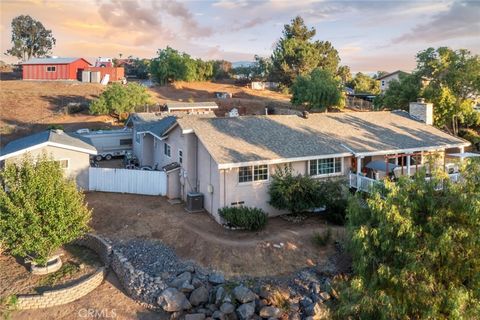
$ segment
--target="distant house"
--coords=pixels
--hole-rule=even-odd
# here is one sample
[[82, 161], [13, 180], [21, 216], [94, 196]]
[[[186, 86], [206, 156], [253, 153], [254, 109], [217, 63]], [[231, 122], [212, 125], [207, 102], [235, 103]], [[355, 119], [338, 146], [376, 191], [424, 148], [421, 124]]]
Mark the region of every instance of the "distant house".
[[90, 141], [76, 134], [63, 132], [62, 130], [48, 130], [12, 141], [0, 150], [0, 163], [16, 162], [21, 160], [26, 153], [35, 158], [43, 154], [52, 157], [54, 161], [58, 161], [65, 172], [66, 176], [75, 180], [78, 186], [84, 189], [88, 189], [88, 185], [90, 160], [90, 155], [96, 155], [97, 151]]
[[398, 81], [401, 74], [407, 75], [410, 73], [401, 70], [397, 70], [397, 71], [384, 75], [376, 79], [376, 80], [380, 82], [380, 88], [381, 92], [383, 92], [387, 90], [389, 86], [389, 82], [393, 81], [391, 80], [396, 80]]
[[169, 177], [169, 195], [185, 200], [189, 192], [200, 192], [204, 198], [204, 207], [217, 221], [222, 222], [217, 210], [223, 207], [244, 205], [262, 208], [271, 216], [285, 213], [270, 206], [268, 192], [271, 177], [279, 167], [290, 166], [296, 174], [309, 175], [316, 179], [340, 177], [348, 179], [350, 187], [364, 190], [366, 186], [377, 182], [395, 169], [394, 174], [412, 174], [426, 161], [428, 152], [439, 152], [444, 156], [449, 152], [461, 152], [470, 143], [441, 131], [431, 125], [432, 104], [412, 103], [410, 114], [404, 111], [388, 112], [365, 112], [321, 113], [302, 116], [292, 115], [252, 116], [218, 118], [213, 116], [180, 114], [167, 116], [148, 115], [138, 116], [135, 134], [134, 150], [143, 164], [165, 168], [176, 167], [175, 174]]
[[92, 65], [86, 60], [82, 58], [67, 58], [53, 57], [51, 58], [33, 58], [23, 63], [22, 64], [22, 72], [23, 80], [81, 80], [81, 72]]
[[180, 112], [195, 113], [199, 113], [210, 112], [216, 109], [218, 109], [218, 105], [214, 102], [167, 102], [166, 104], [166, 108], [168, 112]]

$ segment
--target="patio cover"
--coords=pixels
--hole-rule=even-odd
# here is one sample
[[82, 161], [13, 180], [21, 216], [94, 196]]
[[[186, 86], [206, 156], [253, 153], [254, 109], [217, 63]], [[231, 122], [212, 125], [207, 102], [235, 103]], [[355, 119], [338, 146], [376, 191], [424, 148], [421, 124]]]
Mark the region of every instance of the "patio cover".
[[480, 157], [480, 154], [476, 153], [466, 152], [462, 153], [447, 154], [447, 157], [458, 158], [463, 159], [467, 158]]
[[[366, 167], [373, 170], [386, 172], [387, 166], [386, 162], [381, 160], [374, 160], [376, 161], [372, 161], [367, 164]], [[393, 172], [393, 170], [400, 166], [390, 163], [388, 163], [388, 168], [389, 172]]]

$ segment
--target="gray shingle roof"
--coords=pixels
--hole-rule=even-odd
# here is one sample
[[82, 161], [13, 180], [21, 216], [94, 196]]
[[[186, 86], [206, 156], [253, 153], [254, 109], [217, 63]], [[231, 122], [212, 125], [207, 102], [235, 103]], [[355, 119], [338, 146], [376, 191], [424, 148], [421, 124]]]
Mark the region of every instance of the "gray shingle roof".
[[405, 111], [397, 112], [356, 112], [311, 114], [307, 119], [294, 115], [253, 116], [230, 118], [193, 118], [177, 120], [183, 130], [192, 129], [218, 164], [223, 164], [308, 157], [352, 153], [358, 154], [362, 153], [419, 148], [429, 148], [469, 144], [464, 140], [447, 134], [433, 127], [412, 119]]
[[59, 57], [57, 58], [32, 58], [22, 64], [26, 65], [33, 64], [68, 64], [83, 58], [73, 57]]
[[68, 149], [69, 148], [78, 148], [83, 149], [87, 152], [95, 155], [97, 151], [89, 139], [75, 133], [69, 133], [58, 130], [48, 130], [24, 137], [13, 141], [9, 143], [3, 148], [0, 151], [0, 157], [4, 157], [8, 158], [8, 155], [30, 148], [43, 143], [53, 143], [61, 145]]
[[199, 109], [206, 108], [217, 109], [218, 105], [214, 102], [191, 102], [193, 103], [187, 102], [167, 102], [167, 106], [168, 110], [183, 109]]
[[158, 137], [162, 137], [176, 122], [176, 117], [174, 116], [167, 116], [165, 117], [160, 119], [147, 122], [139, 123], [136, 126], [136, 131], [139, 132], [149, 132]]

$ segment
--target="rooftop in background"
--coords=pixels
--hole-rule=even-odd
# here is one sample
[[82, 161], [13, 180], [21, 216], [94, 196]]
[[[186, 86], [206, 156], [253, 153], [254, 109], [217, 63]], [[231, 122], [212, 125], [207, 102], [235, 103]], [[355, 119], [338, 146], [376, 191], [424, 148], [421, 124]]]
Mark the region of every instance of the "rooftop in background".
[[217, 109], [218, 109], [218, 105], [214, 102], [168, 102], [166, 103], [168, 112], [184, 110], [187, 111], [191, 110], [191, 111], [208, 109], [206, 110]]
[[402, 70], [398, 70], [396, 71], [395, 71], [391, 73], [389, 73], [375, 79], [376, 80], [381, 80], [385, 78], [390, 77], [394, 75], [400, 73], [405, 74], [409, 74], [411, 73]]
[[51, 57], [49, 58], [32, 58], [27, 61], [22, 63], [22, 65], [32, 65], [37, 64], [35, 65], [44, 64], [69, 64], [81, 59], [81, 60], [85, 60], [87, 63], [92, 64], [86, 60], [86, 59], [78, 57]]
[[74, 150], [96, 155], [97, 151], [89, 139], [75, 133], [68, 133], [61, 130], [48, 130], [21, 138], [8, 143], [0, 152], [0, 161], [26, 152], [30, 150], [39, 148], [45, 146], [51, 146]]
[[220, 168], [240, 164], [270, 161], [271, 163], [280, 162], [286, 159], [290, 161], [301, 160], [309, 157], [330, 156], [339, 156], [371, 154], [384, 154], [414, 150], [457, 147], [470, 145], [467, 141], [450, 135], [434, 127], [418, 121], [411, 118], [407, 112], [402, 111], [388, 112], [373, 112], [315, 113], [305, 118], [293, 115], [253, 116], [230, 118], [180, 118], [176, 120], [185, 132], [193, 130], [218, 164]]

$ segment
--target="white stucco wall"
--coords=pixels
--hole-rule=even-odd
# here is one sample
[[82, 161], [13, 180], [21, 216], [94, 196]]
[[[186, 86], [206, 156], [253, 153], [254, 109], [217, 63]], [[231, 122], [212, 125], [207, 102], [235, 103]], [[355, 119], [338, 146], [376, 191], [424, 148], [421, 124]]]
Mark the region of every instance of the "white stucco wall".
[[[65, 175], [67, 177], [75, 180], [79, 188], [87, 190], [88, 188], [88, 170], [90, 166], [90, 155], [86, 153], [71, 150], [58, 147], [47, 146], [42, 148], [32, 150], [28, 152], [28, 155], [34, 159], [40, 156], [44, 153], [56, 160], [68, 160], [68, 168], [64, 169]], [[6, 163], [11, 162], [15, 163], [22, 160], [25, 154], [23, 154], [18, 156], [6, 159]]]
[[399, 80], [399, 74], [401, 73], [397, 73], [385, 78], [384, 78], [380, 80], [380, 90], [383, 91], [387, 90], [389, 86], [389, 82], [393, 81], [394, 80]]

